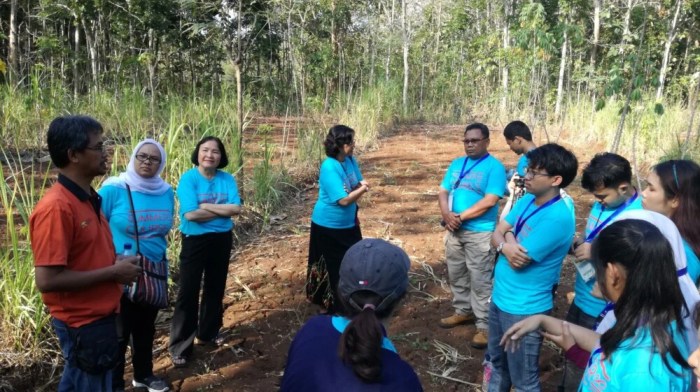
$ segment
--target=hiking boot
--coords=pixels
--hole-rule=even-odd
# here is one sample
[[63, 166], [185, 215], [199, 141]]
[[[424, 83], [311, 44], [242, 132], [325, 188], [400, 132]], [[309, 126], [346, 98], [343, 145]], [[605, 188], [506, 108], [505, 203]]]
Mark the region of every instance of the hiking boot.
[[470, 343], [471, 347], [478, 349], [483, 349], [487, 347], [488, 343], [488, 334], [487, 330], [483, 329], [478, 329], [476, 334], [472, 337], [472, 339]]
[[466, 324], [475, 321], [475, 316], [471, 313], [467, 315], [458, 314], [454, 314], [451, 316], [444, 318], [439, 321], [439, 327], [448, 329], [456, 326]]
[[164, 380], [157, 377], [153, 375], [149, 376], [144, 379], [139, 381], [135, 379], [133, 380], [132, 385], [136, 388], [147, 388], [148, 392], [164, 392], [169, 391], [169, 386]]

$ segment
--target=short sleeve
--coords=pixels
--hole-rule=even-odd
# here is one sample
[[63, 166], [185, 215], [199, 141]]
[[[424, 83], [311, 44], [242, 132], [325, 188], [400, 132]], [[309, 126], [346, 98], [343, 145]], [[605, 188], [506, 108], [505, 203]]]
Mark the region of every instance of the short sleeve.
[[440, 185], [441, 188], [445, 190], [450, 191], [452, 188], [452, 173], [457, 160], [454, 160], [449, 166], [446, 172]]
[[321, 167], [319, 178], [319, 183], [328, 196], [329, 200], [336, 202], [348, 196], [348, 193], [344, 186], [342, 177], [333, 164], [334, 163], [327, 160], [325, 160]]
[[199, 208], [199, 204], [197, 198], [195, 182], [189, 171], [181, 177], [177, 190], [177, 195], [180, 202], [180, 215], [183, 215], [189, 212], [197, 210]]
[[489, 174], [486, 187], [485, 186], [484, 194], [490, 194], [495, 195], [501, 199], [505, 193], [507, 183], [505, 167], [496, 160], [493, 165]]
[[238, 188], [237, 183], [234, 176], [229, 174], [229, 184], [228, 197], [227, 204], [241, 205], [240, 197]]
[[527, 205], [532, 201], [533, 196], [529, 194], [527, 196], [520, 198], [506, 216], [505, 219], [511, 226], [515, 226], [517, 220], [520, 214], [522, 214]]
[[73, 236], [73, 217], [70, 209], [66, 208], [59, 202], [56, 202], [48, 208], [41, 208], [35, 211], [30, 220], [30, 227], [31, 245], [34, 257], [34, 266], [66, 266], [67, 264]]

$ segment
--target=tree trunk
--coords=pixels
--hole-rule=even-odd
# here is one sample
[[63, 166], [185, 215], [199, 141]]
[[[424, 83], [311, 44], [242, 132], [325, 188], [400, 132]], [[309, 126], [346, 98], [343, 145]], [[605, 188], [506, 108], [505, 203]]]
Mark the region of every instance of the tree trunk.
[[634, 5], [633, 0], [627, 0], [627, 7], [624, 19], [623, 28], [623, 33], [620, 44], [619, 53], [621, 56], [625, 50], [624, 46], [627, 40], [631, 33], [630, 28], [631, 11], [632, 11]]
[[9, 68], [9, 79], [13, 82], [20, 77], [15, 77], [18, 74], [19, 70], [18, 42], [17, 27], [18, 0], [10, 0], [10, 15], [9, 38], [8, 52]]
[[[243, 107], [243, 97], [242, 70], [241, 72], [243, 57], [242, 38], [242, 5], [243, 1], [239, 1], [237, 24], [237, 57], [234, 63], [237, 89], [237, 118], [239, 128], [238, 151], [238, 157], [237, 168], [240, 172], [240, 178], [243, 179], [243, 166], [244, 162], [243, 157], [244, 124]], [[243, 193], [242, 189], [243, 181], [240, 181], [241, 194]]]
[[[391, 39], [388, 40], [386, 57], [385, 64], [385, 81], [389, 82], [390, 72], [390, 62], [392, 50]], [[391, 9], [389, 23], [390, 30], [388, 34], [391, 34], [391, 30], [394, 24], [395, 6], [395, 0], [392, 0], [392, 4]]]
[[77, 18], [76, 18], [74, 26], [74, 45], [73, 68], [73, 93], [75, 98], [77, 98], [79, 91], [79, 70], [78, 70], [80, 51], [80, 39], [79, 30], [80, 32], [79, 24]]
[[593, 27], [593, 38], [591, 51], [590, 58], [590, 69], [591, 75], [594, 75], [597, 61], [597, 53], [599, 44], [600, 32], [600, 16], [602, 5], [602, 0], [594, 0]]
[[[510, 38], [509, 31], [510, 14], [511, 14], [513, 5], [512, 0], [504, 0], [504, 20], [502, 34], [502, 42], [504, 53], [506, 53], [506, 58], [508, 50]], [[507, 112], [509, 77], [509, 71], [507, 62], [504, 58], [501, 67], [501, 80], [502, 86], [501, 109], [501, 113], [504, 114]]]
[[92, 89], [97, 92], [98, 88], [98, 76], [97, 51], [95, 39], [94, 34], [94, 22], [89, 24], [85, 22], [85, 18], [81, 16], [80, 20], [85, 36], [86, 43], [88, 50], [90, 61], [92, 77], [92, 82], [93, 84]]
[[555, 119], [559, 119], [561, 111], [561, 107], [564, 90], [564, 77], [566, 68], [567, 56], [568, 36], [568, 32], [565, 26], [563, 41], [561, 49], [561, 57], [558, 80], [557, 93], [555, 107]]
[[656, 100], [659, 101], [663, 94], [666, 75], [668, 68], [671, 46], [676, 36], [676, 30], [683, 0], [677, 0], [673, 19], [670, 24], [666, 42], [665, 41], [664, 52], [661, 68], [659, 74], [658, 85], [656, 95]]
[[409, 66], [408, 58], [410, 41], [408, 28], [408, 23], [406, 19], [406, 0], [402, 0], [402, 18], [401, 22], [402, 26], [403, 58], [403, 81], [402, 104], [403, 112], [405, 115], [408, 111], [407, 103], [408, 97]]

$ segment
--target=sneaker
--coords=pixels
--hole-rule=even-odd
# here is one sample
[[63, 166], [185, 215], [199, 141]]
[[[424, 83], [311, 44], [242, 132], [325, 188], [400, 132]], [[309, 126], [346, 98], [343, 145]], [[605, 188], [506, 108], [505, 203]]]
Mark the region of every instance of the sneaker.
[[148, 377], [141, 381], [133, 380], [132, 385], [136, 388], [147, 388], [149, 392], [164, 392], [169, 391], [169, 385], [163, 380], [153, 375]]
[[470, 343], [471, 347], [478, 349], [483, 349], [487, 347], [488, 343], [488, 333], [486, 330], [482, 329], [478, 329], [476, 334], [472, 337], [472, 339]]
[[439, 326], [447, 329], [452, 328], [456, 326], [466, 324], [475, 321], [475, 316], [471, 313], [467, 315], [455, 314], [446, 318], [441, 319], [439, 322]]

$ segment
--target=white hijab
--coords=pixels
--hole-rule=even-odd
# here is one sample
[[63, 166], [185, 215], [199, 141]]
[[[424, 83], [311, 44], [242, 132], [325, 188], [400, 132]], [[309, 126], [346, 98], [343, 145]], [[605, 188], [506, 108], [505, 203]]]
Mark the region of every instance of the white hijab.
[[[160, 176], [166, 165], [166, 154], [164, 149], [160, 143], [152, 139], [145, 139], [139, 142], [132, 152], [130, 160], [126, 170], [116, 177], [109, 177], [102, 186], [111, 185], [126, 189], [126, 184], [128, 184], [131, 190], [150, 195], [161, 195], [168, 191], [171, 187]], [[152, 144], [156, 146], [160, 152], [161, 158], [160, 165], [155, 175], [150, 178], [145, 178], [139, 175], [135, 170], [136, 158], [137, 153], [144, 144]]]
[[[638, 209], [622, 212], [614, 221], [629, 219], [637, 219], [646, 221], [655, 225], [668, 240], [673, 250], [675, 263], [677, 271], [685, 270], [685, 273], [678, 277], [681, 291], [685, 300], [689, 312], [684, 312], [683, 322], [686, 332], [690, 352], [694, 351], [698, 346], [698, 339], [693, 319], [693, 313], [696, 305], [700, 300], [700, 295], [696, 287], [687, 272], [687, 262], [682, 238], [676, 226], [670, 219], [663, 215], [652, 211]], [[612, 328], [616, 321], [614, 310], [607, 313], [604, 318], [600, 323], [596, 331], [601, 334]]]

